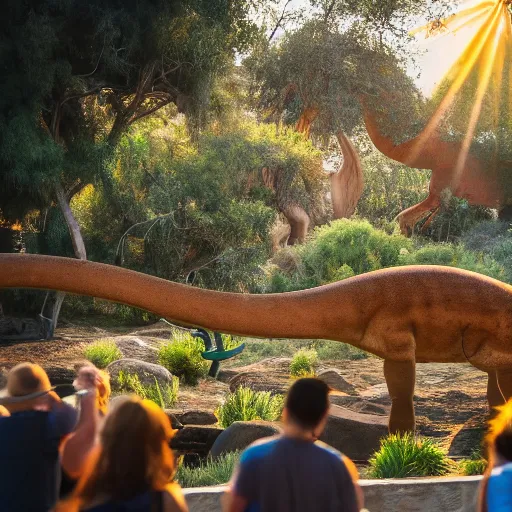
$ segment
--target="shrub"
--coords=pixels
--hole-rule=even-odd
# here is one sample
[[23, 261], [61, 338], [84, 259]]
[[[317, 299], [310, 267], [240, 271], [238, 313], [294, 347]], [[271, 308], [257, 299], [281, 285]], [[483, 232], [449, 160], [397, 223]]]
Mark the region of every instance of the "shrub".
[[290, 364], [290, 374], [294, 377], [300, 377], [313, 376], [315, 373], [315, 368], [318, 362], [318, 355], [316, 351], [311, 349], [310, 350], [300, 349], [294, 356]]
[[481, 475], [485, 472], [487, 465], [487, 461], [484, 459], [473, 460], [471, 459], [467, 459], [459, 461], [459, 472], [465, 476]]
[[208, 369], [208, 362], [202, 358], [201, 354], [205, 349], [202, 341], [193, 337], [189, 333], [170, 342], [170, 343], [162, 346], [159, 351], [159, 362], [173, 374], [181, 378], [185, 384], [197, 385], [199, 378], [206, 376]]
[[98, 368], [102, 369], [107, 367], [111, 363], [123, 357], [121, 352], [113, 340], [106, 339], [104, 340], [99, 340], [87, 346], [84, 350], [84, 356]]
[[150, 400], [155, 403], [163, 409], [174, 406], [178, 399], [179, 385], [179, 379], [173, 376], [171, 384], [160, 386], [155, 378], [155, 383], [151, 385], [144, 385], [140, 380], [138, 375], [120, 371], [118, 377], [118, 384], [121, 391], [130, 392], [134, 393], [143, 399]]
[[215, 459], [209, 458], [196, 467], [189, 467], [182, 464], [178, 467], [175, 478], [180, 485], [184, 488], [219, 485], [227, 483], [230, 479], [241, 452], [230, 452], [222, 455]]
[[449, 469], [449, 460], [439, 447], [431, 439], [418, 439], [411, 433], [402, 434], [392, 434], [381, 440], [380, 448], [369, 461], [368, 475], [373, 478], [398, 478], [445, 475]]
[[370, 355], [365, 351], [353, 346], [352, 345], [335, 341], [319, 340], [313, 342], [313, 346], [317, 353], [319, 360], [325, 361], [326, 360], [359, 360], [368, 358]]
[[281, 395], [272, 396], [271, 392], [256, 392], [249, 388], [244, 386], [237, 388], [235, 392], [228, 395], [224, 402], [216, 411], [216, 415], [222, 428], [226, 428], [236, 421], [245, 421], [258, 420], [275, 421], [279, 419], [282, 412], [284, 401]]

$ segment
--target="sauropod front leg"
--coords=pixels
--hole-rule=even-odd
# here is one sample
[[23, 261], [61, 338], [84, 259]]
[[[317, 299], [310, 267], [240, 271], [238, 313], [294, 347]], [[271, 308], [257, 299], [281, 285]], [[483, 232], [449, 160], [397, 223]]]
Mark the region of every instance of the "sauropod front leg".
[[498, 386], [497, 377], [497, 372], [494, 370], [488, 372], [487, 397], [490, 410], [490, 413], [493, 414], [493, 408], [505, 404], [504, 399]]
[[512, 369], [501, 369], [496, 371], [497, 385], [499, 393], [501, 397], [501, 404], [506, 403], [512, 396]]
[[415, 385], [415, 361], [400, 361], [384, 360], [384, 374], [389, 392], [392, 402], [391, 411], [389, 419], [389, 430], [391, 433], [404, 432], [413, 432], [415, 429], [415, 416], [413, 400]]

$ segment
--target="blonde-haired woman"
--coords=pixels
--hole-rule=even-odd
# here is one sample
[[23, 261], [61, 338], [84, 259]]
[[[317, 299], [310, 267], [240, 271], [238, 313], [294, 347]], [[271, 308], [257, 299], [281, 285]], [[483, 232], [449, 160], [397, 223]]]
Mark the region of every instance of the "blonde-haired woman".
[[488, 467], [481, 485], [479, 504], [479, 511], [484, 512], [503, 512], [512, 510], [512, 399], [503, 406], [497, 408], [498, 414], [489, 422], [489, 432], [486, 438], [488, 449]]
[[151, 402], [133, 397], [119, 404], [107, 415], [100, 437], [100, 443], [89, 459], [85, 470], [71, 499], [61, 503], [57, 508], [57, 512], [107, 512], [119, 510], [128, 510], [132, 512], [152, 511], [165, 512], [187, 512], [187, 508], [179, 485], [172, 482], [174, 471], [174, 459], [169, 443], [173, 433], [168, 417], [157, 405]]

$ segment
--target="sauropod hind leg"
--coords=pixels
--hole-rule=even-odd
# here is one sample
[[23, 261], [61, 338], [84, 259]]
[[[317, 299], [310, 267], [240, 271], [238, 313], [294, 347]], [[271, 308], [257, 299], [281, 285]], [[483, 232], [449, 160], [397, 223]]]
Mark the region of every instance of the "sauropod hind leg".
[[389, 392], [392, 402], [391, 411], [389, 419], [389, 430], [391, 433], [404, 432], [413, 432], [415, 429], [415, 416], [413, 400], [415, 384], [415, 361], [400, 361], [384, 360], [384, 374]]

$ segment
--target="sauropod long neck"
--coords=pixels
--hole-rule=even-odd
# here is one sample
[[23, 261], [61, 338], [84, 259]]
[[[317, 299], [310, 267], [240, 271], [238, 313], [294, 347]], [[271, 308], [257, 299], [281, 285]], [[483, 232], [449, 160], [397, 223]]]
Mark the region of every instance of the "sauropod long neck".
[[217, 331], [248, 336], [278, 338], [309, 338], [326, 337], [326, 332], [322, 322], [323, 314], [317, 314], [314, 310], [323, 307], [318, 301], [318, 292], [307, 291], [281, 294], [258, 295], [226, 293], [195, 288], [114, 266], [75, 259], [38, 255], [1, 254], [0, 259], [0, 287], [33, 288], [64, 291], [70, 293], [92, 296], [145, 309], [169, 320], [192, 326], [198, 326]]

